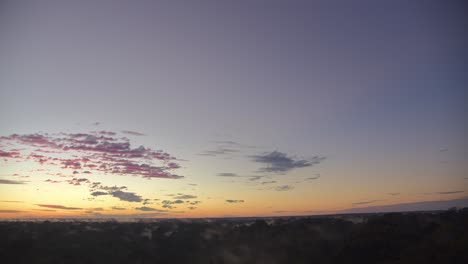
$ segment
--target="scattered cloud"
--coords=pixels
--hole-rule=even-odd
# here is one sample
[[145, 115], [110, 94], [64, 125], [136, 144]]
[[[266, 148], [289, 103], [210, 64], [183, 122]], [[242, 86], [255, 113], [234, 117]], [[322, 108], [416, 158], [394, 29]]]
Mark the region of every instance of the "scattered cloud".
[[300, 168], [312, 166], [320, 163], [327, 158], [320, 156], [315, 156], [309, 160], [305, 160], [295, 159], [294, 157], [290, 157], [285, 153], [277, 151], [266, 153], [260, 155], [256, 155], [252, 156], [254, 162], [262, 163], [267, 165], [267, 167], [261, 168], [261, 171], [266, 172], [281, 173], [285, 173], [291, 170], [296, 168]]
[[244, 200], [235, 200], [229, 199], [224, 201], [228, 202], [226, 203], [244, 203]]
[[177, 204], [182, 204], [185, 202], [182, 200], [178, 199], [173, 201], [169, 200], [163, 200], [162, 203], [163, 204], [162, 207], [165, 208], [172, 209], [177, 207], [173, 206]]
[[127, 187], [125, 186], [119, 186], [121, 187], [113, 186], [107, 186], [103, 185], [99, 182], [92, 182], [94, 183], [89, 183], [88, 185], [91, 189], [91, 195], [96, 197], [97, 196], [110, 195], [119, 199], [123, 201], [134, 202], [144, 202], [144, 204], [149, 204], [146, 202], [150, 199], [144, 199], [139, 195], [138, 195], [133, 192], [131, 192], [123, 191], [127, 189]]
[[288, 191], [294, 189], [294, 187], [290, 185], [283, 185], [275, 187], [275, 190], [278, 191]]
[[[42, 166], [47, 166], [47, 170], [41, 168], [35, 171], [45, 171], [53, 169], [60, 169], [64, 172], [48, 173], [50, 175], [62, 177], [70, 177], [66, 175], [94, 174], [93, 173], [114, 175], [135, 176], [150, 179], [155, 178], [178, 179], [183, 177], [173, 173], [173, 170], [180, 168], [176, 158], [161, 150], [155, 150], [142, 146], [135, 148], [131, 147], [130, 140], [125, 137], [116, 137], [117, 133], [109, 131], [94, 131], [87, 133], [58, 133], [54, 134], [40, 133], [20, 135], [16, 134], [0, 137], [1, 146], [19, 146], [19, 149], [5, 150], [0, 150], [0, 157], [5, 159], [14, 158], [19, 158], [25, 161], [32, 161]], [[107, 195], [129, 202], [141, 202], [145, 200], [136, 193], [127, 191], [125, 186], [105, 186], [98, 182], [91, 182], [88, 178], [74, 177], [62, 180], [46, 179], [47, 183], [65, 183], [76, 186], [85, 186], [89, 188], [92, 197]], [[0, 179], [0, 184], [24, 184], [27, 182], [21, 181]], [[130, 131], [123, 131], [135, 135], [142, 135], [141, 133]]]
[[84, 178], [74, 178], [70, 180], [65, 181], [72, 185], [78, 186], [82, 184], [87, 184], [91, 182], [88, 179]]
[[4, 179], [0, 179], [0, 184], [25, 184], [25, 182], [24, 181], [8, 180]]
[[38, 206], [48, 208], [56, 209], [71, 210], [82, 210], [82, 208], [72, 207], [68, 207], [60, 205], [56, 205], [42, 204], [35, 204]]
[[[62, 169], [69, 169], [78, 173], [90, 174], [94, 172], [98, 172], [110, 174], [138, 176], [149, 179], [154, 178], [161, 178], [178, 179], [184, 177], [173, 173], [172, 170], [180, 168], [176, 158], [161, 150], [154, 150], [141, 146], [132, 149], [129, 138], [120, 138], [115, 136], [116, 132], [100, 131], [95, 131], [88, 133], [72, 133], [44, 134], [40, 133], [23, 135], [15, 134], [4, 137], [0, 137], [0, 141], [27, 147], [33, 147], [41, 153], [41, 155], [35, 153], [31, 151], [25, 155], [19, 151], [8, 151], [0, 150], [0, 156], [4, 158], [17, 158], [21, 157], [25, 160], [29, 160], [34, 161], [41, 165], [45, 165], [59, 167]], [[61, 154], [60, 157], [51, 154]], [[64, 158], [69, 156], [74, 158]], [[26, 148], [22, 150], [31, 149]]]
[[141, 202], [142, 200], [141, 196], [134, 194], [136, 193], [130, 192], [118, 191], [114, 191], [110, 193], [112, 196], [118, 198], [123, 201], [132, 202]]
[[111, 207], [111, 209], [116, 210], [126, 210], [126, 208], [120, 207], [119, 207], [113, 206], [115, 207]]
[[143, 206], [144, 205], [152, 204], [151, 199], [143, 199], [142, 204], [143, 202]]
[[388, 193], [388, 195], [395, 196], [397, 196], [401, 194], [398, 192], [394, 192], [392, 193]]

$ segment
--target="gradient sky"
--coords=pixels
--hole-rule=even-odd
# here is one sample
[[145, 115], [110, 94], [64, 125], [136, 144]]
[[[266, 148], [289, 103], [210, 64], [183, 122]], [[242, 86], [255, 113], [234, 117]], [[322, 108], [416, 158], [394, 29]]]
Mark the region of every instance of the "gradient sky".
[[462, 1], [92, 1], [36, 1], [1, 1], [0, 10], [0, 218], [45, 217], [206, 217], [328, 213], [371, 206], [377, 210], [381, 206], [428, 201], [448, 200], [466, 197], [468, 189], [467, 98], [467, 8]]

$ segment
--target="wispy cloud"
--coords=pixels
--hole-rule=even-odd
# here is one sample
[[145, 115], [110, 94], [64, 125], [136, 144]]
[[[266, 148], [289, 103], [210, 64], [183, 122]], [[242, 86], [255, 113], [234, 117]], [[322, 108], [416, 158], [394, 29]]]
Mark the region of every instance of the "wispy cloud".
[[369, 201], [364, 201], [352, 203], [352, 205], [361, 205], [374, 203], [378, 201], [381, 201], [379, 200], [367, 200]]
[[215, 143], [222, 145], [230, 145], [238, 146], [242, 145], [238, 142], [230, 140], [221, 140], [219, 141], [212, 141]]
[[0, 179], [0, 184], [25, 184], [25, 182], [24, 181], [8, 180], [4, 179]]
[[278, 191], [288, 191], [294, 189], [294, 187], [290, 185], [283, 185], [275, 187], [275, 190]]
[[235, 173], [228, 172], [224, 172], [222, 173], [218, 173], [217, 176], [224, 177], [238, 177], [239, 175]]
[[162, 212], [167, 212], [167, 210], [163, 210], [150, 207], [146, 207], [145, 206], [141, 207], [138, 207], [134, 209], [136, 210], [143, 211], [147, 211]]
[[280, 210], [275, 210], [277, 211], [272, 211], [272, 213], [279, 214], [284, 214], [293, 213], [297, 213], [297, 211]]
[[251, 176], [249, 179], [249, 181], [256, 181], [261, 179], [266, 176]]
[[306, 181], [319, 179], [321, 176], [320, 174], [317, 174], [313, 177], [309, 177], [305, 178]]
[[276, 181], [264, 181], [266, 182], [261, 182], [262, 185], [268, 184], [272, 184], [278, 182]]
[[397, 196], [401, 194], [398, 192], [391, 192], [393, 193], [388, 193], [388, 195], [395, 196]]
[[0, 213], [21, 213], [24, 211], [16, 210], [0, 210]]
[[139, 132], [126, 130], [121, 131], [122, 133], [135, 136], [145, 136], [145, 134]]
[[198, 197], [194, 195], [180, 194], [176, 196], [173, 197], [176, 199], [183, 199], [181, 200], [188, 199], [194, 199]]
[[309, 160], [301, 159], [296, 159], [295, 157], [291, 157], [284, 153], [277, 151], [272, 152], [264, 153], [265, 154], [251, 156], [254, 162], [262, 163], [267, 165], [267, 167], [261, 168], [261, 171], [266, 172], [281, 173], [285, 173], [291, 170], [296, 168], [300, 168], [312, 166], [320, 163], [327, 158], [319, 156], [314, 157]]
[[243, 203], [246, 201], [242, 200], [238, 200], [228, 199], [229, 200], [224, 200], [228, 203]]
[[319, 174], [314, 175], [316, 176], [304, 178], [303, 180], [295, 182], [297, 183], [308, 182], [316, 180], [320, 178], [322, 176]]
[[220, 155], [236, 153], [237, 152], [239, 152], [239, 150], [231, 148], [228, 148], [220, 147], [214, 150], [207, 150], [200, 153], [197, 155], [204, 156], [212, 156], [212, 157]]
[[61, 183], [62, 181], [48, 179], [43, 182], [52, 183]]
[[109, 193], [100, 191], [95, 191], [90, 194], [93, 196], [98, 196], [109, 195]]
[[70, 210], [81, 210], [84, 208], [73, 207], [69, 207], [61, 205], [57, 205], [41, 204], [35, 204], [38, 206], [42, 207], [55, 209]]
[[447, 191], [437, 192], [437, 194], [447, 195], [449, 194], [453, 194], [462, 193], [466, 191], [458, 190], [456, 191]]

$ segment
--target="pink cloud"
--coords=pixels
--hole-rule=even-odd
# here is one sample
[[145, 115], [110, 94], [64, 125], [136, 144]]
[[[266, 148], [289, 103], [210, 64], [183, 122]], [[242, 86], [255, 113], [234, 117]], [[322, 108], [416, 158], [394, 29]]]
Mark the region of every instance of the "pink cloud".
[[[51, 134], [32, 134], [22, 135], [14, 134], [7, 137], [0, 137], [0, 140], [9, 143], [14, 143], [31, 147], [39, 147], [34, 150], [42, 154], [30, 153], [26, 159], [34, 161], [42, 165], [53, 166], [61, 166], [60, 168], [79, 172], [83, 168], [87, 169], [82, 173], [89, 174], [95, 171], [112, 174], [139, 176], [145, 178], [165, 178], [176, 179], [184, 177], [175, 174], [171, 171], [180, 168], [176, 158], [161, 150], [155, 150], [142, 146], [132, 149], [129, 138], [115, 138], [116, 132], [101, 131], [89, 133], [79, 133], [71, 134], [67, 133]], [[6, 159], [22, 155], [19, 151], [12, 152], [0, 151], [0, 156]], [[70, 155], [74, 158], [62, 158], [54, 157], [53, 154]]]
[[48, 147], [55, 146], [55, 143], [52, 142], [48, 140], [46, 136], [40, 134], [36, 134], [22, 135], [14, 134], [7, 137], [3, 137], [0, 139], [5, 140], [14, 140], [19, 142], [25, 145], [40, 147]]
[[20, 153], [17, 151], [13, 151], [7, 152], [0, 150], [0, 157], [7, 158], [20, 158]]

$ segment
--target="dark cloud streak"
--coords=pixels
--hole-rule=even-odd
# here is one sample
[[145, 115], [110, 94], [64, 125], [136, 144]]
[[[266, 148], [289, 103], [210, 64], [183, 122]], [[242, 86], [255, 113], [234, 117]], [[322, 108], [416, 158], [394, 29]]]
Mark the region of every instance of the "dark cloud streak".
[[82, 208], [73, 207], [69, 207], [60, 205], [56, 205], [42, 204], [35, 204], [38, 206], [48, 208], [56, 209], [71, 210], [82, 210]]

